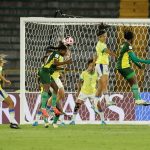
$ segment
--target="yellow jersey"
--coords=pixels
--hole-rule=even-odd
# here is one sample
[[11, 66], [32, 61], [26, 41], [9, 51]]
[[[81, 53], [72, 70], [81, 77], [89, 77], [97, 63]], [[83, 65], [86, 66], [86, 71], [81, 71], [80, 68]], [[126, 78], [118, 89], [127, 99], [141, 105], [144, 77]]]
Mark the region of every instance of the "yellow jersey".
[[96, 63], [97, 64], [103, 64], [108, 65], [109, 63], [109, 54], [104, 51], [107, 49], [107, 45], [104, 43], [100, 41], [99, 40], [96, 46], [97, 58], [98, 56]]
[[96, 90], [96, 85], [98, 78], [98, 76], [96, 72], [92, 73], [93, 74], [90, 73], [86, 70], [82, 72], [80, 76], [80, 79], [83, 80], [83, 84], [81, 88], [81, 92], [88, 95], [95, 94]]
[[[57, 71], [53, 71], [55, 72], [51, 75], [54, 80], [60, 77], [60, 71], [59, 70], [55, 70]], [[59, 62], [63, 62], [63, 60], [64, 60], [62, 56], [59, 56], [58, 60]]]

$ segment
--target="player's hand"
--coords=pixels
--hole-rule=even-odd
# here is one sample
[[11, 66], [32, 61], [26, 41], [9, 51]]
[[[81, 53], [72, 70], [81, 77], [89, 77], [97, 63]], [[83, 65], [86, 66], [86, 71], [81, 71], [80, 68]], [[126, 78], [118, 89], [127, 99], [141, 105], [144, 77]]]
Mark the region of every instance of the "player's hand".
[[6, 80], [5, 82], [10, 85], [11, 85], [11, 81], [10, 80]]
[[70, 69], [68, 68], [64, 68], [64, 71], [70, 71]]

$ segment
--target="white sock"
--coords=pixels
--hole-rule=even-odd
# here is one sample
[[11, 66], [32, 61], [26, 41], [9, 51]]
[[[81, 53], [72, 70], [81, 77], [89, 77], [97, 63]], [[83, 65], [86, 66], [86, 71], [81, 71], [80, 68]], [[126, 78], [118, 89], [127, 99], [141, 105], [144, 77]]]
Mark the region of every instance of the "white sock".
[[42, 112], [38, 112], [36, 115], [36, 120], [34, 121], [38, 122], [39, 121], [42, 114]]
[[10, 109], [9, 111], [10, 117], [10, 123], [12, 123], [16, 124], [17, 123], [15, 119], [15, 114], [14, 109]]
[[72, 119], [72, 121], [75, 121], [77, 114], [73, 114]]
[[99, 114], [102, 122], [103, 121], [105, 120], [104, 117], [104, 112], [99, 112]]

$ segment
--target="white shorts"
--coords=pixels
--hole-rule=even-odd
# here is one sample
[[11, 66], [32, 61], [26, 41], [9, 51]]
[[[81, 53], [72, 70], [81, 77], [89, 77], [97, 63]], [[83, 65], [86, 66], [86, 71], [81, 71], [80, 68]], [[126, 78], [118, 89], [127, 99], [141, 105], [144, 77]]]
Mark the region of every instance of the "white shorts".
[[91, 101], [89, 102], [94, 102], [95, 96], [95, 94], [88, 95], [81, 92], [80, 91], [78, 98], [78, 100], [84, 101], [84, 102], [88, 99]]
[[[54, 80], [58, 87], [58, 89], [63, 88], [64, 88], [64, 87], [60, 79], [58, 78], [56, 79], [54, 79]], [[53, 92], [53, 88], [51, 87], [50, 86], [50, 91]]]
[[58, 78], [56, 79], [54, 79], [54, 80], [58, 87], [60, 90], [60, 88], [64, 88], [64, 87], [60, 79]]
[[109, 72], [108, 65], [100, 64], [96, 64], [96, 65], [95, 69], [98, 74], [99, 79], [102, 75], [108, 75], [109, 77]]
[[0, 102], [4, 101], [8, 96], [8, 94], [2, 89], [0, 89]]

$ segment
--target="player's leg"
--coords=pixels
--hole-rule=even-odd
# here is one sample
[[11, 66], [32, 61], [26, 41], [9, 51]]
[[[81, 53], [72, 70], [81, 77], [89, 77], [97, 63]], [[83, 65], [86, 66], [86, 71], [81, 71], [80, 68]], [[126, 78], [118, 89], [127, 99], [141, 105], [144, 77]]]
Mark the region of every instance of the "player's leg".
[[[61, 103], [61, 100], [64, 99], [65, 92], [64, 89], [63, 85], [60, 79], [58, 78], [54, 80], [58, 87], [57, 97], [56, 104], [56, 109], [60, 111], [60, 113], [55, 112], [55, 114], [53, 126], [55, 126], [55, 124], [56, 124], [58, 120], [60, 115], [65, 113], [62, 112], [64, 111], [63, 110]], [[64, 123], [61, 119], [61, 125], [64, 125]]]
[[[63, 85], [59, 78], [58, 78], [54, 80], [55, 82], [55, 84], [57, 84], [58, 89], [55, 89], [58, 91], [54, 91], [54, 98], [53, 96], [52, 103], [53, 107], [56, 107], [56, 104], [58, 109], [59, 107], [59, 109], [63, 114], [63, 110], [61, 106], [61, 101], [64, 97], [64, 92], [65, 94]], [[57, 93], [57, 97], [55, 94], [55, 93]]]
[[54, 118], [53, 125], [54, 128], [58, 127], [57, 122], [58, 121], [61, 114], [63, 114], [63, 110], [61, 104], [61, 97], [63, 97], [59, 95], [60, 88], [58, 91], [58, 89], [59, 87], [55, 81], [54, 80], [51, 84], [52, 89], [53, 87], [52, 101], [52, 107], [55, 114]]
[[41, 108], [41, 103], [35, 116], [34, 124], [33, 122], [32, 126], [38, 126], [38, 123], [41, 117], [42, 113]]
[[74, 107], [73, 115], [71, 119], [70, 125], [74, 125], [75, 124], [75, 120], [79, 110], [83, 102], [83, 101], [78, 99], [75, 104], [75, 109]]
[[105, 122], [104, 113], [101, 107], [100, 102], [101, 101], [96, 101], [94, 95], [92, 95], [88, 97], [91, 103], [92, 107], [92, 108], [96, 114], [99, 114], [101, 119], [101, 124], [107, 124]]
[[75, 103], [75, 107], [73, 112], [73, 116], [72, 116], [70, 124], [73, 125], [75, 124], [75, 120], [79, 110], [81, 106], [87, 98], [88, 97], [84, 94], [80, 92], [76, 102]]
[[19, 127], [15, 119], [15, 118], [14, 103], [10, 96], [2, 89], [0, 90], [0, 94], [3, 98], [3, 102], [7, 104], [9, 109], [10, 119], [10, 128], [19, 129]]
[[48, 127], [48, 118], [49, 116], [46, 109], [47, 103], [48, 100], [50, 96], [49, 93], [50, 83], [52, 82], [50, 76], [48, 72], [47, 72], [42, 68], [41, 68], [38, 73], [38, 74], [40, 78], [40, 82], [42, 83], [43, 89], [42, 93], [41, 94], [41, 109], [43, 117], [45, 123], [45, 127]]
[[139, 105], [150, 105], [143, 100], [141, 100], [141, 98], [138, 85], [136, 77], [136, 75], [133, 69], [129, 68], [125, 68], [127, 69], [122, 69], [118, 70], [120, 73], [128, 82], [130, 85], [132, 93], [133, 91], [133, 96], [135, 100], [135, 103]]
[[103, 95], [104, 93], [104, 97], [106, 101], [106, 103], [108, 106], [111, 105], [115, 105], [115, 103], [111, 101], [110, 101], [108, 93], [108, 89], [109, 77], [108, 65], [97, 64], [96, 67], [96, 71], [98, 74], [99, 75], [98, 86], [96, 93], [96, 98], [97, 100], [101, 98]]

